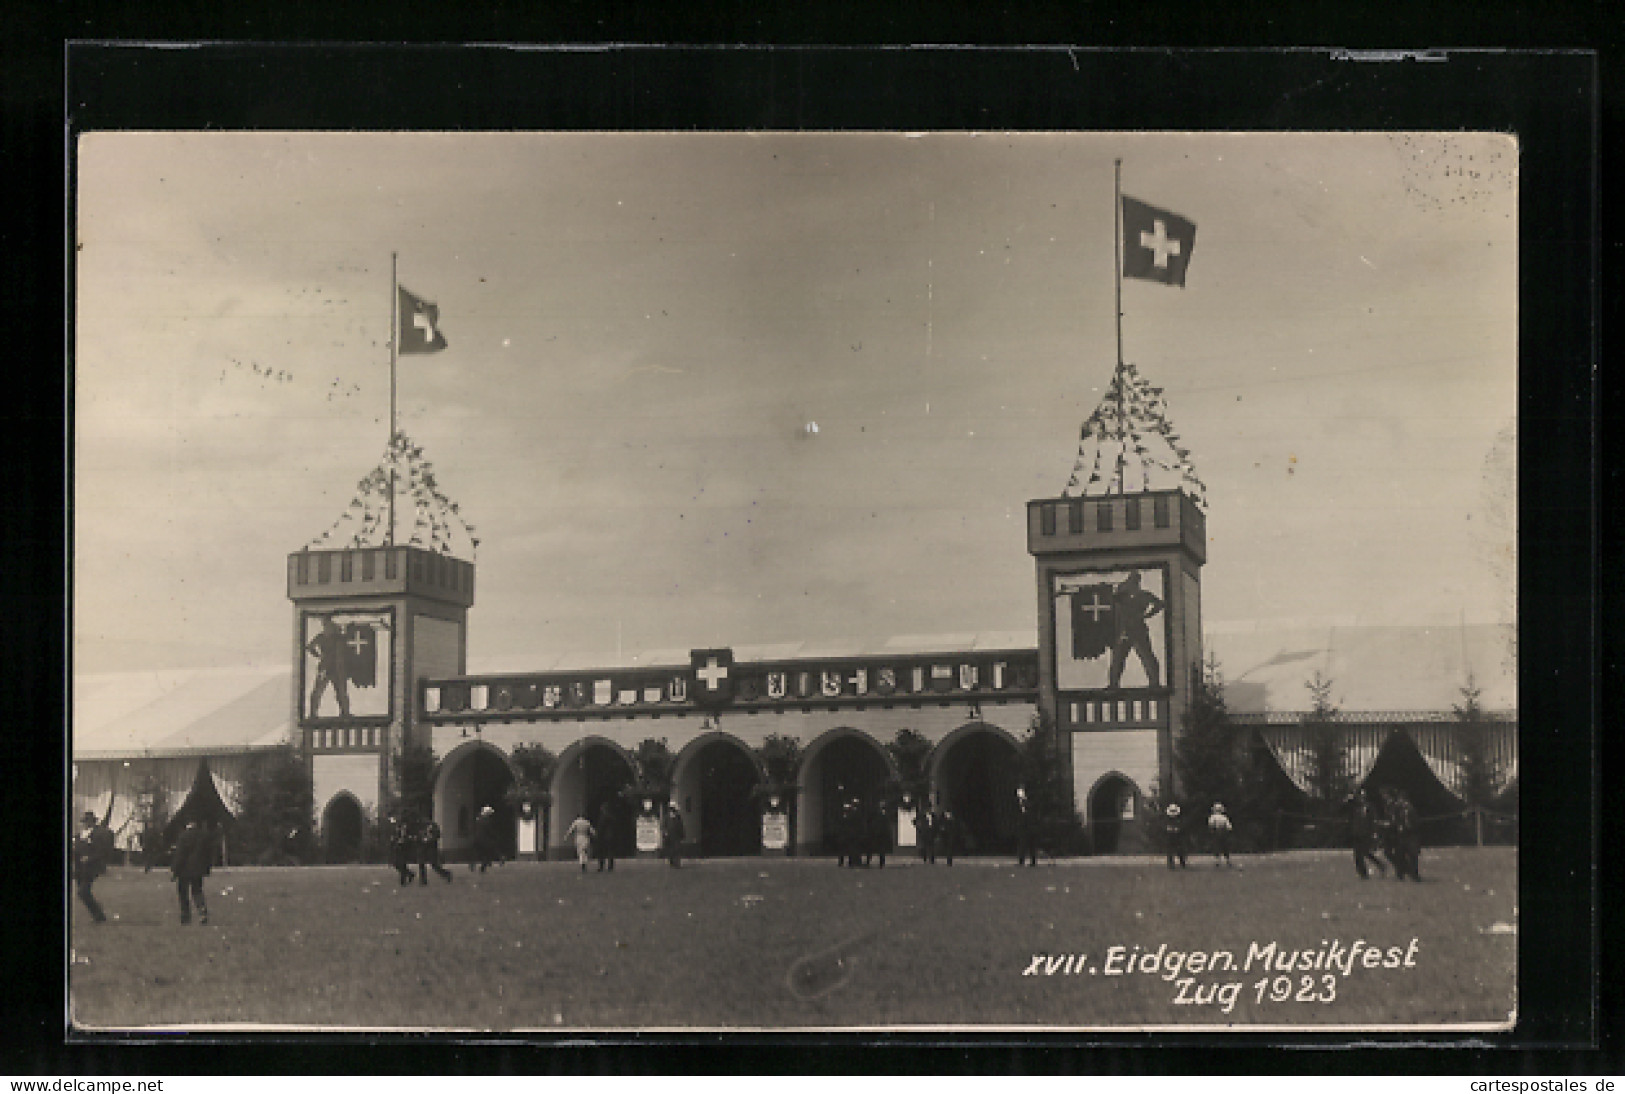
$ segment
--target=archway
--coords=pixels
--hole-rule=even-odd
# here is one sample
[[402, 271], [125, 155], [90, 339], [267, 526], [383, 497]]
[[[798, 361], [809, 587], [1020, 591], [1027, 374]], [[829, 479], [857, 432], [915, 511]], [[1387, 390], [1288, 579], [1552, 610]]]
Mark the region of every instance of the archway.
[[562, 752], [554, 777], [549, 840], [561, 841], [576, 816], [584, 812], [592, 824], [597, 825], [606, 802], [616, 818], [614, 850], [617, 857], [631, 857], [635, 852], [635, 829], [632, 812], [622, 792], [634, 782], [634, 767], [630, 756], [619, 746], [605, 738], [591, 737], [577, 742]]
[[347, 863], [360, 861], [364, 829], [364, 817], [359, 801], [349, 791], [340, 791], [329, 801], [323, 810], [321, 824], [321, 839], [324, 861], [330, 863]]
[[1113, 854], [1129, 849], [1124, 846], [1123, 832], [1125, 820], [1131, 820], [1134, 814], [1137, 790], [1133, 782], [1114, 771], [1100, 778], [1090, 792], [1088, 804], [1088, 817], [1094, 854]]
[[442, 847], [448, 855], [466, 853], [472, 847], [475, 819], [483, 808], [490, 806], [497, 814], [498, 849], [504, 857], [515, 857], [517, 852], [516, 812], [506, 799], [508, 791], [516, 783], [516, 776], [505, 754], [485, 741], [472, 741], [450, 752], [440, 765], [435, 791], [435, 814], [442, 831]]
[[834, 821], [839, 815], [843, 799], [857, 798], [866, 808], [881, 799], [887, 781], [897, 778], [894, 765], [882, 746], [866, 733], [845, 728], [830, 731], [813, 742], [801, 764], [797, 841], [798, 848], [810, 853], [834, 854], [836, 850]]
[[1016, 791], [1019, 781], [1019, 749], [1013, 737], [1001, 729], [985, 724], [972, 724], [955, 731], [942, 741], [932, 757], [932, 781], [944, 809], [952, 811], [958, 826], [961, 851], [965, 854], [1012, 854], [1016, 846]]
[[755, 756], [737, 738], [714, 732], [692, 742], [680, 752], [674, 770], [674, 791], [686, 818], [686, 838], [697, 843], [700, 856], [709, 857], [751, 855], [761, 851], [761, 815], [753, 792], [763, 776]]

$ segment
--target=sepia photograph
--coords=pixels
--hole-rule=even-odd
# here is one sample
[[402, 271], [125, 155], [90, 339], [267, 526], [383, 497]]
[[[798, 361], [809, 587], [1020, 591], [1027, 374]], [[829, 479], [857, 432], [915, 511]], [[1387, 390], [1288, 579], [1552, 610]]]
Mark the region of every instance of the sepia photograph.
[[78, 134], [72, 197], [68, 1021], [75, 1032], [275, 1030], [573, 1033], [652, 1031], [1509, 1031], [1519, 1019], [1518, 409], [1520, 141], [1497, 132], [763, 131], [181, 131]]

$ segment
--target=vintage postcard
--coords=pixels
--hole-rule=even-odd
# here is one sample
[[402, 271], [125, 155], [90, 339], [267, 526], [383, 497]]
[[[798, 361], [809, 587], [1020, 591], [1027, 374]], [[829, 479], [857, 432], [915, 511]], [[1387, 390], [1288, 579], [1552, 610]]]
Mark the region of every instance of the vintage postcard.
[[1517, 369], [1519, 144], [1511, 135], [1468, 132], [168, 132], [86, 132], [75, 147], [71, 1019], [79, 1031], [189, 1028], [483, 1031], [777, 1030], [1509, 1030], [1518, 1015]]

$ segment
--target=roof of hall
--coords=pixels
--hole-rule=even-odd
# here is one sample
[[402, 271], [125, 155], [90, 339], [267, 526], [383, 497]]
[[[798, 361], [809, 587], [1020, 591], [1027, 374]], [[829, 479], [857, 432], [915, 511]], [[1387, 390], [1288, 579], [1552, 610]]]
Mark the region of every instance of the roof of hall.
[[115, 758], [135, 755], [172, 756], [240, 753], [273, 747], [289, 740], [294, 727], [291, 712], [292, 672], [287, 668], [247, 667], [112, 673], [74, 676], [71, 730], [73, 756], [80, 759]]

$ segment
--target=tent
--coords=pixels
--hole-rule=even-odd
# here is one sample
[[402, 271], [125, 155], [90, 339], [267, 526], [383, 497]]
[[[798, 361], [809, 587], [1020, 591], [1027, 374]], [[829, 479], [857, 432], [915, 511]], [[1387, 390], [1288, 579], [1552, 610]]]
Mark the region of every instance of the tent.
[[227, 831], [235, 821], [235, 817], [221, 798], [206, 757], [200, 760], [192, 785], [184, 802], [174, 813], [164, 829], [164, 845], [171, 848], [185, 825], [194, 820], [213, 824], [221, 832]]

